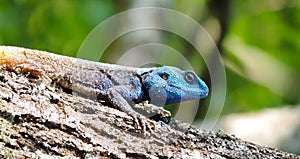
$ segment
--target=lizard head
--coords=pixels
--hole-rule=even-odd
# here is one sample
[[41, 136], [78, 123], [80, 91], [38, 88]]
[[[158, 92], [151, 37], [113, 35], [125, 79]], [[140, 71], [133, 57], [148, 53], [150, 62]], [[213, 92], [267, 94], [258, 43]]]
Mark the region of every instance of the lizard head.
[[158, 106], [162, 106], [170, 104], [189, 100], [198, 99], [202, 99], [207, 96], [209, 91], [207, 86], [204, 81], [197, 76], [193, 71], [184, 71], [179, 69], [175, 67], [167, 66], [162, 66], [164, 67], [159, 67], [152, 70], [144, 79], [144, 86], [148, 93], [150, 99], [150, 103], [154, 104]]

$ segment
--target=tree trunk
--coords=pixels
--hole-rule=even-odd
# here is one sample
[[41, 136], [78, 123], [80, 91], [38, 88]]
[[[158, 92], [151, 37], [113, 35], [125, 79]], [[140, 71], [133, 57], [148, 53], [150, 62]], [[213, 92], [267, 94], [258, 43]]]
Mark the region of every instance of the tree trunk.
[[179, 122], [173, 119], [169, 124], [154, 121], [155, 128], [152, 132], [144, 133], [139, 133], [134, 126], [133, 118], [122, 112], [116, 109], [105, 106], [101, 102], [79, 96], [71, 93], [54, 85], [43, 85], [39, 79], [33, 79], [25, 74], [17, 74], [8, 70], [1, 69], [0, 76], [0, 158], [54, 158], [67, 156], [71, 158], [90, 158], [94, 157], [99, 158], [273, 158], [300, 158], [299, 156], [280, 151], [276, 149], [258, 145], [242, 140], [232, 135], [207, 131], [202, 130], [188, 124]]

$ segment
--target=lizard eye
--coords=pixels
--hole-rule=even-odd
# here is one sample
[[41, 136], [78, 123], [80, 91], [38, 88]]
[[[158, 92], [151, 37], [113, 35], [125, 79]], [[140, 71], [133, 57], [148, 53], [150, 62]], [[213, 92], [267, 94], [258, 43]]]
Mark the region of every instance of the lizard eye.
[[185, 81], [191, 84], [193, 84], [195, 82], [196, 78], [194, 73], [190, 72], [186, 72], [185, 75]]
[[165, 80], [168, 80], [169, 76], [168, 74], [165, 73], [158, 75]]

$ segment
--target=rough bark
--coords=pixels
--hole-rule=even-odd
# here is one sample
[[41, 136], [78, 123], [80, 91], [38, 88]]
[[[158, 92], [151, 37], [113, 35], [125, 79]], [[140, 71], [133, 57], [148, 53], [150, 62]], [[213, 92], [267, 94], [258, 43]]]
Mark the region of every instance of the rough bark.
[[280, 151], [276, 149], [258, 145], [242, 140], [232, 135], [201, 130], [188, 124], [181, 123], [171, 118], [171, 123], [167, 124], [161, 122], [155, 122], [155, 128], [152, 132], [142, 133], [136, 129], [132, 118], [126, 114], [116, 109], [105, 106], [101, 102], [90, 99], [84, 98], [53, 85], [44, 85], [37, 79], [33, 79], [26, 75], [22, 74], [18, 75], [7, 70], [1, 70], [0, 75], [0, 158], [55, 158], [59, 157], [66, 158], [90, 158], [94, 157], [99, 158], [273, 158], [300, 158], [296, 155]]

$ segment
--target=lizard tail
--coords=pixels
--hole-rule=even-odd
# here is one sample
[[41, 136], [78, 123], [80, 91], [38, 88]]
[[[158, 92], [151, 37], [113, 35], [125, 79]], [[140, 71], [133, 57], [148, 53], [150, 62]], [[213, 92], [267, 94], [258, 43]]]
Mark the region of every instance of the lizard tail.
[[36, 53], [41, 51], [27, 49], [18, 47], [4, 46], [0, 46], [0, 70], [7, 70], [17, 73], [15, 74], [19, 74], [21, 73], [27, 76], [39, 78], [41, 79], [44, 84], [49, 83], [52, 81], [51, 80], [47, 75], [45, 71], [40, 68], [45, 67], [46, 66], [41, 66], [35, 61], [38, 60], [43, 56], [40, 56], [44, 53]]

